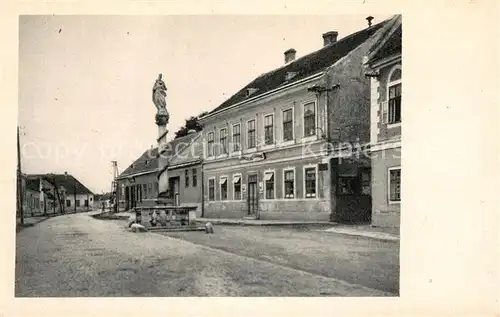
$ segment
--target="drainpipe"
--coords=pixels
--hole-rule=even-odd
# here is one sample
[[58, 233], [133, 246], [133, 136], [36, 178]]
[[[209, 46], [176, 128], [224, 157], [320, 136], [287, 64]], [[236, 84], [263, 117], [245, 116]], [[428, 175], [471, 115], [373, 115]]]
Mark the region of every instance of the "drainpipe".
[[203, 164], [204, 166], [203, 160], [200, 165], [201, 183], [201, 216], [203, 219], [204, 215], [204, 179]]

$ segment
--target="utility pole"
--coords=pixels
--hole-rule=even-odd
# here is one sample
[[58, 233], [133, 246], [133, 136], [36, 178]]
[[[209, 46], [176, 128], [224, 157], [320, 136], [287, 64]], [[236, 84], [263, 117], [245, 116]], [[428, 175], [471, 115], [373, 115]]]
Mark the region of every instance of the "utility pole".
[[113, 171], [113, 178], [111, 192], [111, 197], [113, 204], [113, 210], [116, 214], [118, 211], [118, 200], [119, 196], [118, 189], [119, 191], [117, 178], [119, 177], [118, 172], [117, 161], [112, 161]]
[[22, 178], [21, 161], [20, 140], [19, 126], [18, 128], [17, 126], [17, 156], [18, 160], [17, 169], [17, 177], [18, 199], [18, 205], [20, 216], [20, 224], [24, 226], [24, 214], [23, 205], [24, 195], [22, 185]]

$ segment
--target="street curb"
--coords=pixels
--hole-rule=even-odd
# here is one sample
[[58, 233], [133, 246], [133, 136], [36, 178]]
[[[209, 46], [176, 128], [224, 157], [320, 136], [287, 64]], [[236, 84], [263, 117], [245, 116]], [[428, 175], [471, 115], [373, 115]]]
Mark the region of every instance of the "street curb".
[[382, 237], [374, 235], [361, 233], [349, 232], [337, 231], [333, 231], [317, 230], [326, 233], [333, 233], [345, 235], [353, 236], [371, 239], [382, 241], [393, 242], [398, 242], [400, 241], [400, 237], [395, 236], [387, 237]]
[[201, 223], [205, 223], [210, 222], [215, 225], [236, 226], [270, 226], [285, 227], [289, 227], [320, 226], [334, 226], [337, 224], [333, 222], [302, 222], [304, 223], [298, 222], [294, 223], [280, 222], [274, 222], [276, 223], [269, 222], [265, 222], [259, 223], [255, 222], [237, 221], [216, 220], [212, 219], [197, 219], [196, 221]]

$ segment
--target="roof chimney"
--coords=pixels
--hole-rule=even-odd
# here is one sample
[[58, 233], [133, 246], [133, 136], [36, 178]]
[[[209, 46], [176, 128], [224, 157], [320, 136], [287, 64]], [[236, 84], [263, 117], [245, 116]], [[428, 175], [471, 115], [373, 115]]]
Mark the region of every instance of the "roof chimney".
[[373, 16], [369, 16], [365, 19], [368, 21], [368, 27], [371, 27], [372, 25], [372, 21], [374, 18]]
[[292, 48], [291, 48], [284, 52], [285, 61], [285, 65], [286, 64], [294, 60], [295, 60], [296, 52], [296, 50]]
[[332, 31], [325, 33], [322, 35], [324, 42], [324, 46], [326, 46], [335, 43], [337, 40], [338, 32], [336, 31]]

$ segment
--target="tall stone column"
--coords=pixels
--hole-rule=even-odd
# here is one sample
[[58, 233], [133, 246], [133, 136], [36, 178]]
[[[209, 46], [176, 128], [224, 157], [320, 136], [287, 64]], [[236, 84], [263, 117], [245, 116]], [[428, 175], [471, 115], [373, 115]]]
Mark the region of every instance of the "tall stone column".
[[159, 154], [158, 162], [158, 166], [159, 172], [158, 177], [158, 181], [159, 197], [166, 195], [168, 188], [168, 177], [167, 173], [168, 161], [168, 157], [166, 152], [162, 152], [167, 150], [167, 140], [168, 130], [166, 126], [168, 122], [168, 114], [162, 114], [158, 113], [155, 118], [158, 129], [158, 136], [157, 140], [158, 146], [158, 156]]
[[158, 136], [157, 140], [158, 144], [158, 153], [159, 157], [158, 162], [159, 171], [158, 176], [158, 186], [159, 192], [158, 197], [162, 198], [166, 196], [168, 188], [168, 180], [167, 171], [168, 157], [166, 152], [167, 148], [167, 139], [168, 131], [167, 126], [169, 119], [169, 114], [166, 108], [166, 93], [167, 89], [165, 84], [162, 79], [162, 74], [159, 75], [153, 87], [153, 94], [152, 99], [154, 104], [157, 109], [157, 113], [155, 117], [155, 122], [158, 127]]

